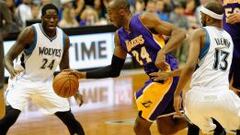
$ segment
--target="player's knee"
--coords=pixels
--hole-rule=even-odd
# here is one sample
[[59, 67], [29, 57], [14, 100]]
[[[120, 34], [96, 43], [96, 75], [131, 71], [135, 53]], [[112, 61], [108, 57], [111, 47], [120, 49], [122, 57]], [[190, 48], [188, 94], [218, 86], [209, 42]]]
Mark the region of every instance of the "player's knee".
[[150, 129], [150, 127], [152, 123], [142, 118], [138, 117], [135, 122], [134, 129], [135, 133], [142, 132]]
[[165, 117], [157, 119], [157, 124], [158, 130], [161, 135], [171, 135], [176, 133], [178, 128], [176, 128], [176, 126], [178, 123], [178, 121], [176, 120], [174, 120], [170, 117]]

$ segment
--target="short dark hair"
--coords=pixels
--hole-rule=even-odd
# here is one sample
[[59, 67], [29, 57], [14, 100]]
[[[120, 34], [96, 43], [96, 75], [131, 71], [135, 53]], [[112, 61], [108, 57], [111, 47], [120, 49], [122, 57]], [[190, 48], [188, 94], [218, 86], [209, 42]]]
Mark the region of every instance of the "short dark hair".
[[224, 13], [224, 9], [221, 3], [214, 1], [210, 1], [212, 2], [208, 2], [205, 6], [205, 8], [206, 8], [214, 12], [215, 13], [220, 15]]
[[125, 9], [130, 10], [130, 2], [129, 4], [128, 0], [114, 0], [114, 7], [118, 9]]
[[58, 9], [54, 4], [50, 3], [45, 5], [44, 5], [42, 9], [42, 16], [44, 16], [45, 15], [47, 10], [50, 9], [54, 9], [57, 13], [58, 14], [59, 13]]

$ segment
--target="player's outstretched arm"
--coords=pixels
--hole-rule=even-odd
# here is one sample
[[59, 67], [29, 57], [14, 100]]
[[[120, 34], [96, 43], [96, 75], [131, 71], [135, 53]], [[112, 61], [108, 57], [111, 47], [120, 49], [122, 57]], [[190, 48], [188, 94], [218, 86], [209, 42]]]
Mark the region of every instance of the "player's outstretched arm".
[[183, 30], [167, 22], [160, 20], [159, 17], [152, 13], [145, 13], [141, 16], [141, 20], [144, 25], [149, 29], [152, 29], [156, 31], [157, 33], [165, 35], [170, 37], [168, 42], [167, 43], [164, 48], [160, 48], [162, 49], [158, 52], [158, 55], [155, 62], [156, 66], [164, 70], [165, 68], [166, 70], [165, 58], [165, 54], [166, 54], [174, 50], [180, 46], [184, 40], [186, 36], [186, 32]]
[[183, 68], [179, 68], [173, 71], [164, 71], [154, 72], [150, 74], [152, 80], [153, 79], [155, 81], [165, 80], [169, 78], [169, 77], [173, 77], [180, 76], [182, 69]]
[[180, 114], [179, 109], [180, 111], [182, 99], [180, 95], [182, 90], [183, 90], [185, 86], [190, 79], [195, 69], [198, 62], [198, 58], [200, 53], [200, 49], [204, 46], [200, 43], [204, 43], [205, 32], [202, 28], [198, 28], [200, 29], [195, 30], [190, 39], [190, 43], [189, 54], [187, 61], [187, 62], [182, 69], [180, 77], [176, 90], [174, 94], [174, 107], [177, 113]]
[[79, 79], [80, 78], [99, 78], [114, 77], [118, 77], [123, 66], [126, 58], [127, 53], [123, 50], [120, 44], [119, 38], [117, 32], [115, 34], [114, 41], [115, 45], [114, 52], [112, 59], [111, 64], [105, 67], [90, 71], [86, 72], [78, 72]]
[[29, 44], [30, 45], [33, 42], [34, 32], [31, 26], [29, 27], [27, 27], [21, 32], [16, 41], [14, 44], [7, 53], [4, 59], [5, 66], [9, 73], [10, 73], [11, 77], [14, 77], [17, 73], [18, 75], [18, 70], [17, 72], [14, 68], [13, 62], [16, 57], [25, 49], [23, 48], [27, 48]]

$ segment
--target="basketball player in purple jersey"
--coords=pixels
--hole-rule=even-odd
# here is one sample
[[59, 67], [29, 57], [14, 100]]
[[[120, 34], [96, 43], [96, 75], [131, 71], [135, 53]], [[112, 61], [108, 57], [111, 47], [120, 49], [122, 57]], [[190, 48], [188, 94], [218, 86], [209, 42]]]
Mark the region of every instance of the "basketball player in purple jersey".
[[233, 40], [234, 44], [234, 51], [232, 64], [229, 76], [230, 82], [230, 88], [235, 91], [239, 96], [240, 92], [240, 0], [223, 0], [223, 4], [225, 12], [224, 13], [223, 23], [223, 27], [231, 36]]
[[[233, 40], [234, 46], [234, 50], [232, 63], [229, 76], [230, 84], [230, 89], [231, 89], [237, 94], [240, 96], [240, 0], [223, 0], [223, 4], [225, 12], [224, 13], [223, 23], [223, 27], [231, 36]], [[238, 129], [237, 134], [240, 135], [240, 130], [239, 131]]]
[[[171, 24], [170, 24], [159, 19], [155, 14], [147, 13], [132, 15], [129, 9], [129, 3], [125, 0], [114, 0], [109, 3], [108, 8], [107, 8], [109, 19], [115, 26], [119, 28], [116, 32], [114, 41], [115, 45], [114, 53], [112, 59], [111, 65], [96, 70], [85, 72], [72, 71], [77, 73], [80, 78], [96, 78], [115, 77], [119, 76], [121, 70], [124, 64], [127, 54], [130, 54], [139, 64], [143, 66], [146, 74], [151, 78], [149, 74], [153, 72], [157, 72], [159, 69], [169, 71], [178, 68], [177, 60], [172, 56], [168, 54], [179, 46], [185, 38], [185, 32]], [[150, 127], [155, 119], [157, 122], [159, 133], [166, 135], [173, 134], [186, 127], [186, 121], [181, 118], [174, 119], [172, 113], [174, 112], [173, 107], [173, 95], [178, 81], [178, 77], [173, 77], [164, 81], [155, 82], [151, 79], [146, 82], [142, 89], [136, 92], [135, 97], [138, 110], [138, 116], [136, 120], [134, 130], [137, 135], [151, 135]], [[164, 40], [162, 35], [170, 36], [169, 41], [165, 44]]]

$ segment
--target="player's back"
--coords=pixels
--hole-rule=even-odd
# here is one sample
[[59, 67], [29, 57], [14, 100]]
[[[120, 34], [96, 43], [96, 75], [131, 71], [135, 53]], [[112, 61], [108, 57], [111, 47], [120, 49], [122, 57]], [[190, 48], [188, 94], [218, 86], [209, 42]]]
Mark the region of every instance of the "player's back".
[[199, 58], [199, 62], [195, 71], [192, 78], [191, 87], [205, 87], [211, 89], [216, 89], [224, 87], [226, 87], [227, 90], [229, 86], [228, 76], [232, 60], [233, 50], [233, 42], [231, 37], [225, 30], [211, 26], [206, 26], [208, 27], [204, 27], [205, 33], [206, 31], [206, 36], [204, 46], [201, 50], [200, 53]]
[[[165, 43], [163, 36], [160, 34], [154, 34], [146, 27], [144, 25], [141, 21], [140, 16], [141, 18], [140, 14], [137, 14], [132, 17], [130, 22], [129, 27], [130, 32], [125, 31], [123, 27], [118, 30], [119, 40], [120, 38], [120, 43], [123, 49], [133, 57], [140, 65], [144, 66], [144, 69], [147, 74], [158, 71], [158, 69], [155, 65], [155, 61], [159, 50], [164, 47]], [[172, 56], [168, 54], [166, 57], [166, 61], [170, 64], [172, 70], [176, 69], [178, 65], [176, 59]]]
[[34, 31], [34, 42], [28, 48], [24, 49], [24, 56], [22, 60], [22, 64], [25, 69], [25, 71], [23, 75], [23, 78], [34, 81], [42, 81], [51, 80], [54, 72], [56, 68], [59, 64], [62, 58], [64, 46], [64, 33], [61, 29], [57, 28], [56, 36], [52, 38], [49, 37], [44, 31], [41, 25], [42, 24], [34, 24], [32, 27]]

